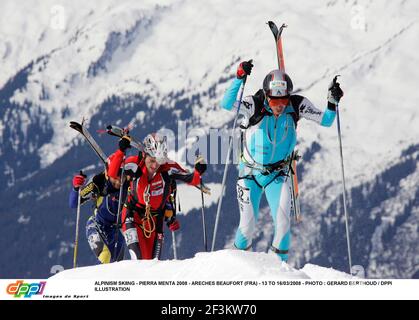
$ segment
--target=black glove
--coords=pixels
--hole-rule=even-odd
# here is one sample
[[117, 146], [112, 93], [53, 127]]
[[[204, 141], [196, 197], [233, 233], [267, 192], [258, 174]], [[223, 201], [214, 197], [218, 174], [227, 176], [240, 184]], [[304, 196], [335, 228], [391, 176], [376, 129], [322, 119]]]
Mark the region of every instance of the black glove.
[[195, 165], [195, 170], [197, 170], [201, 176], [204, 172], [205, 172], [207, 168], [207, 164], [205, 162], [204, 158], [201, 156], [196, 160]]
[[251, 74], [252, 69], [254, 65], [252, 63], [252, 59], [250, 60], [241, 62], [237, 70], [237, 71], [236, 75], [238, 79], [242, 79], [247, 76]]
[[119, 149], [123, 152], [124, 152], [129, 148], [131, 148], [130, 142], [131, 140], [129, 136], [124, 136], [120, 139], [119, 144]]
[[332, 104], [337, 105], [344, 94], [341, 88], [340, 89], [340, 85], [337, 81], [337, 75], [333, 80], [328, 89], [328, 102], [330, 102]]

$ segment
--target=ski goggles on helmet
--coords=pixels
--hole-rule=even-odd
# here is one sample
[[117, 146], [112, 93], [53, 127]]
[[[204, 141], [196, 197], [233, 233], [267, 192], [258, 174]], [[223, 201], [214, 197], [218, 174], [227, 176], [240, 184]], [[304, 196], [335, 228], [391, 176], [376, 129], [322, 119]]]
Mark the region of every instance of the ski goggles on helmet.
[[288, 94], [287, 82], [284, 80], [272, 80], [269, 84], [269, 88], [268, 95], [271, 97], [280, 97], [287, 96]]

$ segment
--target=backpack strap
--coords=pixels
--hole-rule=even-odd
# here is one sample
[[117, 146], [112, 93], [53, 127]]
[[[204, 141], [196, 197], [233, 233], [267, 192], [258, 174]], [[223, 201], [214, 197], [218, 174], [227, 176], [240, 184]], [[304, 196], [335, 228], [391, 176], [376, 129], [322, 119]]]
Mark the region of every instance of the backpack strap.
[[304, 97], [299, 95], [291, 95], [290, 98], [290, 102], [293, 109], [293, 111], [291, 114], [291, 115], [293, 118], [295, 125], [296, 129], [297, 127], [297, 123], [300, 118], [299, 114], [299, 110], [301, 102], [304, 100]]
[[158, 210], [160, 211], [163, 210], [163, 209], [166, 204], [166, 200], [170, 194], [172, 185], [170, 177], [168, 172], [167, 171], [163, 171], [162, 173], [161, 171], [162, 178], [164, 182], [164, 190], [162, 198], [163, 200]]
[[250, 117], [249, 122], [247, 126], [241, 125], [240, 126], [241, 129], [248, 129], [248, 128], [257, 124], [266, 116], [270, 116], [273, 114], [267, 110], [264, 105], [265, 97], [264, 93], [262, 89], [259, 89], [252, 97], [254, 102], [255, 110], [254, 114]]

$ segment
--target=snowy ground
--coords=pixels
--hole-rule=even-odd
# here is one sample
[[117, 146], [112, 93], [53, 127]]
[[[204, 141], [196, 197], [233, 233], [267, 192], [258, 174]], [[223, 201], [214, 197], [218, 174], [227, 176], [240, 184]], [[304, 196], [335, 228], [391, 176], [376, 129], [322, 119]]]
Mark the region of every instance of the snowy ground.
[[251, 252], [247, 252], [235, 250], [223, 250], [210, 253], [198, 253], [193, 259], [179, 260], [172, 260], [160, 261], [156, 260], [142, 261], [122, 261], [118, 263], [85, 267], [63, 271], [53, 276], [52, 279], [114, 279], [170, 280], [215, 280], [234, 280], [247, 279], [257, 280], [268, 279], [272, 280], [283, 279], [347, 279], [352, 277], [345, 273], [334, 270], [312, 265], [307, 265], [301, 270], [294, 269], [285, 263], [279, 261], [277, 257], [271, 254]]
[[184, 260], [146, 261], [124, 261], [117, 263], [85, 267], [63, 271], [48, 279], [48, 294], [63, 295], [71, 293], [83, 295], [90, 299], [125, 300], [133, 299], [150, 300], [250, 300], [327, 299], [412, 299], [417, 291], [417, 282], [370, 281], [351, 276], [345, 273], [311, 264], [307, 264], [299, 271], [280, 261], [272, 254], [231, 250], [222, 250], [209, 253], [199, 253], [193, 258]]

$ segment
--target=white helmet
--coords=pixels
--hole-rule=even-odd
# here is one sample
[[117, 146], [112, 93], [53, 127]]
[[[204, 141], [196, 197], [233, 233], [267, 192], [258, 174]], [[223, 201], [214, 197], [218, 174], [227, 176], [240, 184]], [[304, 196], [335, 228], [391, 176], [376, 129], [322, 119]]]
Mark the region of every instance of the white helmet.
[[167, 140], [166, 136], [162, 137], [157, 134], [158, 133], [154, 133], [152, 134], [148, 134], [143, 141], [144, 148], [144, 152], [148, 155], [155, 158], [159, 164], [163, 164], [167, 162], [168, 161], [167, 154]]

